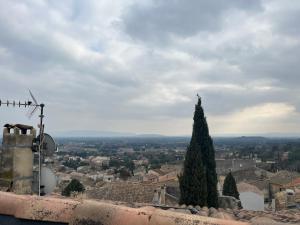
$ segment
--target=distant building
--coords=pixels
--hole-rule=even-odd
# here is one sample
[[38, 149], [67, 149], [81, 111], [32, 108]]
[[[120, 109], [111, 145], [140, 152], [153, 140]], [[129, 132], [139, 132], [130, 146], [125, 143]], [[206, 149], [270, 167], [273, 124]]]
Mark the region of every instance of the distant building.
[[281, 156], [281, 161], [287, 161], [289, 158], [289, 152], [283, 152]]
[[290, 189], [286, 189], [286, 190], [276, 193], [275, 198], [275, 208], [276, 210], [280, 210], [290, 208], [296, 208], [299, 203], [298, 201], [297, 203], [300, 193], [297, 191], [296, 193], [295, 191]]
[[256, 163], [255, 159], [216, 159], [216, 170], [217, 174], [222, 175], [226, 174], [230, 171], [232, 171], [232, 172], [246, 169], [253, 168], [255, 167]]
[[114, 175], [104, 175], [103, 177], [103, 181], [107, 182], [111, 182], [115, 180], [115, 179]]
[[150, 183], [158, 182], [159, 178], [159, 176], [154, 174], [146, 174], [145, 176], [144, 174], [143, 181], [146, 182], [152, 182]]
[[110, 158], [108, 157], [101, 156], [97, 156], [95, 157], [91, 157], [90, 161], [90, 165], [94, 168], [96, 168], [101, 169], [103, 165], [104, 166], [108, 166], [109, 164]]
[[78, 168], [77, 166], [77, 170], [76, 168], [77, 172], [82, 173], [88, 173], [90, 170], [91, 169], [90, 166], [79, 166]]
[[286, 189], [289, 186], [296, 186], [300, 178], [300, 174], [296, 172], [292, 172], [284, 170], [283, 170], [276, 173], [272, 176], [270, 178], [270, 182], [272, 185], [273, 189], [275, 193]]
[[142, 159], [140, 160], [133, 160], [134, 163], [136, 167], [139, 166], [146, 165], [150, 164], [149, 163], [148, 159]]
[[171, 180], [176, 180], [179, 173], [179, 170], [173, 169], [169, 170], [169, 169], [162, 170], [164, 169], [153, 169], [148, 171], [148, 175], [156, 176], [157, 177], [157, 181], [160, 182]]
[[118, 151], [121, 153], [134, 153], [134, 149], [131, 147], [121, 147], [121, 149], [120, 147]]
[[298, 188], [296, 189], [300, 189], [300, 176], [299, 178], [295, 178], [290, 181], [292, 182], [287, 183], [285, 186], [285, 188], [293, 189]]

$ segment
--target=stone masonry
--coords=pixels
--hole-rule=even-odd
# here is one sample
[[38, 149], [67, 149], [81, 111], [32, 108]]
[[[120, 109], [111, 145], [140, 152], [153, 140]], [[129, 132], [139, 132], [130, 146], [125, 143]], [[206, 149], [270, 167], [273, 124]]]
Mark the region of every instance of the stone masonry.
[[1, 180], [6, 182], [8, 191], [12, 191], [18, 194], [32, 194], [33, 170], [33, 161], [32, 144], [36, 134], [35, 128], [29, 126], [23, 125], [6, 125], [3, 131], [3, 136], [2, 151], [0, 163], [0, 176]]

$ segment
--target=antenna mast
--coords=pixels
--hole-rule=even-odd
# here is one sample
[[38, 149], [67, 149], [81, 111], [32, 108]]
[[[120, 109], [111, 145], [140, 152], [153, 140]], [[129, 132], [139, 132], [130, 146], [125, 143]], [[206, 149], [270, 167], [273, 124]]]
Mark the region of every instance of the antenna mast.
[[39, 163], [39, 190], [38, 188], [39, 192], [39, 196], [41, 196], [41, 154], [42, 146], [44, 135], [44, 126], [43, 122], [44, 114], [43, 115], [44, 111], [44, 106], [45, 106], [42, 102], [40, 105], [40, 113], [39, 118], [40, 116], [39, 133], [39, 143], [38, 147]]
[[40, 116], [39, 127], [39, 139], [38, 148], [39, 166], [38, 164], [39, 169], [38, 174], [39, 172], [39, 179], [38, 183], [39, 187], [38, 188], [38, 193], [40, 197], [41, 195], [41, 153], [44, 136], [44, 126], [43, 122], [44, 114], [44, 109], [45, 105], [43, 103], [39, 104], [38, 103], [37, 101], [30, 90], [29, 91], [30, 95], [33, 101], [28, 101], [30, 100], [21, 103], [20, 101], [16, 102], [17, 101], [10, 101], [8, 100], [4, 102], [0, 99], [0, 108], [3, 104], [3, 106], [8, 106], [6, 107], [12, 106], [14, 107], [19, 106], [19, 108], [24, 106], [25, 108], [28, 107], [34, 107], [34, 109], [30, 111], [29, 110], [27, 115], [29, 119], [33, 116], [37, 109], [40, 108], [40, 113], [39, 118]]

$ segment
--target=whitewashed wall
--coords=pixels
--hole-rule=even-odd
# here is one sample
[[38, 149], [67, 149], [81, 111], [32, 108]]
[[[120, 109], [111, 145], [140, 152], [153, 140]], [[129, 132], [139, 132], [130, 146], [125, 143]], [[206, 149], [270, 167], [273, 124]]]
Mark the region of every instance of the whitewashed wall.
[[240, 197], [241, 203], [243, 208], [248, 210], [263, 211], [264, 209], [264, 197], [253, 192], [242, 192], [240, 193]]

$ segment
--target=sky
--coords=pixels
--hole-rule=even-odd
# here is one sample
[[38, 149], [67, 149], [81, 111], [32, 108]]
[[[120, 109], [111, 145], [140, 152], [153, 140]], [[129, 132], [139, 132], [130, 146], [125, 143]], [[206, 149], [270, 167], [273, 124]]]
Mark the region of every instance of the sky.
[[[0, 1], [0, 99], [23, 100], [30, 99], [28, 88], [32, 91], [39, 102], [45, 103], [45, 128], [48, 133], [76, 130], [90, 130], [171, 135], [191, 135], [194, 109], [197, 92], [201, 96], [211, 135], [247, 134], [251, 135], [268, 133], [299, 134], [300, 122], [300, 26], [300, 1], [272, 0], [105, 0], [66, 0], [62, 1], [42, 0]], [[39, 122], [37, 113], [30, 120], [25, 116], [28, 109], [0, 107], [0, 123], [22, 123], [35, 125]]]

